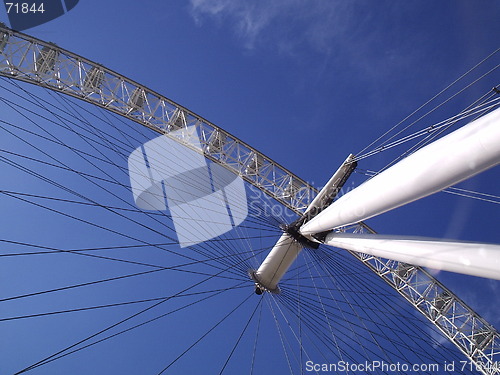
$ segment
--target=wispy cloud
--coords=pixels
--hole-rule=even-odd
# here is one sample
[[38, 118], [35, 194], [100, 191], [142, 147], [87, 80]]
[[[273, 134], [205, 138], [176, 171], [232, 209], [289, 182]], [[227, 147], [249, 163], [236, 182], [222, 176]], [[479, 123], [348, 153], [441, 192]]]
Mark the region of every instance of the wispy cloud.
[[[322, 77], [322, 72], [329, 72], [334, 75], [339, 75], [338, 65], [352, 69], [365, 80], [382, 83], [411, 66], [420, 56], [411, 46], [416, 47], [412, 40], [419, 33], [400, 34], [407, 27], [405, 21], [409, 11], [387, 4], [383, 11], [377, 8], [362, 6], [358, 2], [344, 1], [306, 0], [275, 0], [271, 1], [251, 0], [190, 0], [190, 12], [198, 26], [212, 21], [231, 33], [246, 51], [254, 52], [271, 51], [287, 57], [292, 57], [295, 62], [308, 65], [317, 77]], [[341, 60], [341, 64], [334, 63]]]
[[191, 13], [197, 23], [201, 24], [207, 18], [229, 25], [237, 37], [242, 41], [245, 48], [250, 50], [258, 47], [259, 43], [272, 41], [281, 51], [294, 52], [296, 48], [307, 46], [318, 50], [329, 48], [331, 42], [342, 26], [341, 18], [339, 14], [344, 6], [338, 2], [322, 1], [285, 0], [263, 1], [217, 0], [191, 0]]

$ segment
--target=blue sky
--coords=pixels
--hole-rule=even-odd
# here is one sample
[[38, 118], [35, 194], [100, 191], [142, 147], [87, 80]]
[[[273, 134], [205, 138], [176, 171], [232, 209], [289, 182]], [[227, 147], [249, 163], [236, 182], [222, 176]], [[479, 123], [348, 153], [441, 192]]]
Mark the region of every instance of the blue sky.
[[[223, 128], [264, 153], [304, 179], [319, 186], [327, 180], [349, 153], [357, 153], [480, 61], [498, 48], [500, 3], [496, 1], [354, 1], [346, 2], [321, 0], [257, 1], [206, 0], [176, 1], [80, 0], [79, 4], [64, 16], [25, 32], [102, 64], [168, 97]], [[441, 193], [369, 221], [376, 230], [385, 234], [404, 234], [500, 243], [498, 224], [500, 217], [496, 205]], [[446, 273], [436, 273], [438, 278], [499, 329], [500, 282]], [[497, 70], [421, 123], [414, 126], [418, 129], [455, 114], [499, 82], [500, 74]], [[461, 187], [499, 196], [499, 167], [463, 183]], [[359, 163], [362, 169], [379, 170], [397, 154], [383, 153]], [[470, 82], [500, 62], [498, 54], [493, 61], [489, 61], [465, 79]], [[461, 82], [443, 96], [450, 95], [465, 85]], [[354, 180], [357, 184], [363, 179], [357, 175]], [[2, 8], [0, 20], [6, 19]]]

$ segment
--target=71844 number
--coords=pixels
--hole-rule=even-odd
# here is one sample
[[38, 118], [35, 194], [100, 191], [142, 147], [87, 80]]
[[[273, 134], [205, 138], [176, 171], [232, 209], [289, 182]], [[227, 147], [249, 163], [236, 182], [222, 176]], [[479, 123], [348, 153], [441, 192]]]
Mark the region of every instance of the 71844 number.
[[43, 2], [39, 4], [34, 3], [30, 4], [31, 3], [5, 3], [7, 7], [7, 13], [15, 13], [19, 14], [20, 13], [24, 14], [31, 13], [45, 13], [44, 4]]

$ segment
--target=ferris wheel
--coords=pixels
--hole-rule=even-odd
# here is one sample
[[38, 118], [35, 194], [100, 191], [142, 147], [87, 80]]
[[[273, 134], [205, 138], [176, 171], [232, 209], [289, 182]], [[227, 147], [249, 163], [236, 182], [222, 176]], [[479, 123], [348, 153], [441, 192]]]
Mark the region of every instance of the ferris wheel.
[[[400, 139], [347, 158], [320, 191], [235, 136], [167, 98], [107, 68], [50, 43], [0, 27], [2, 111], [2, 204], [5, 212], [17, 213], [10, 222], [6, 214], [2, 272], [8, 285], [0, 297], [6, 343], [2, 345], [2, 373], [122, 373], [195, 373], [201, 362], [207, 373], [322, 373], [329, 372], [410, 373], [448, 373], [452, 365], [456, 373], [500, 374], [500, 336], [497, 330], [422, 267], [428, 267], [499, 279], [499, 246], [377, 235], [364, 220], [448, 187], [498, 164], [498, 90], [493, 90], [457, 116], [420, 131], [425, 140], [405, 158], [371, 177], [365, 184], [337, 198], [360, 159], [407, 140]], [[434, 142], [435, 135], [460, 121], [471, 122]], [[448, 156], [462, 153], [461, 159]]]

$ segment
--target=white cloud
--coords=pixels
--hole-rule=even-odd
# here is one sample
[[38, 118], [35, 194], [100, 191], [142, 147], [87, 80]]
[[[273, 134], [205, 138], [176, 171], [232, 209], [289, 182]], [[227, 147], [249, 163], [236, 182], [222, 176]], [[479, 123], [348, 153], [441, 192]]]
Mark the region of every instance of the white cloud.
[[342, 17], [337, 17], [341, 7], [345, 7], [341, 3], [328, 1], [299, 0], [248, 1], [236, 0], [191, 0], [191, 14], [199, 25], [206, 17], [229, 25], [247, 49], [254, 49], [261, 40], [272, 41], [280, 51], [294, 52], [297, 47], [303, 47], [305, 42], [311, 48], [318, 50], [323, 50], [329, 46], [331, 41], [340, 28]]
[[354, 1], [300, 0], [274, 0], [270, 1], [254, 0], [190, 0], [190, 12], [198, 26], [208, 22], [214, 22], [237, 39], [245, 50], [249, 51], [277, 53], [292, 58], [294, 62], [307, 66], [314, 79], [324, 79], [324, 72], [331, 78], [343, 73], [338, 66], [356, 70], [364, 83], [372, 83], [377, 86], [384, 84], [398, 74], [406, 73], [408, 67], [421, 57], [412, 39], [419, 33], [413, 33], [410, 39], [398, 34], [406, 27], [404, 14], [408, 14], [395, 6], [387, 6], [384, 12], [377, 8], [371, 8]]

